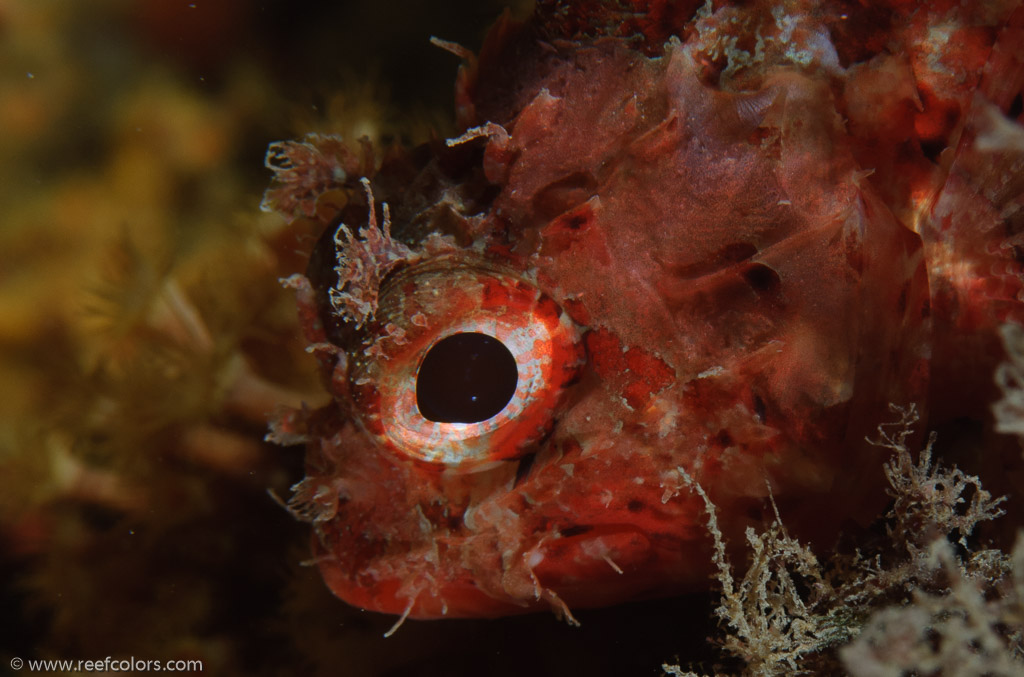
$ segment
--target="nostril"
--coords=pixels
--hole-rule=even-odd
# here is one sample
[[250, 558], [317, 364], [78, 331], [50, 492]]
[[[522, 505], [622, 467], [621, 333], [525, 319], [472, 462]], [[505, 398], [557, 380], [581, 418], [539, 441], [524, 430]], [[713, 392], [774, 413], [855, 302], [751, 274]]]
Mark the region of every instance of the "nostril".
[[760, 293], [773, 293], [777, 291], [781, 285], [781, 280], [777, 272], [770, 267], [762, 263], [754, 263], [749, 265], [742, 273], [743, 277], [754, 291]]

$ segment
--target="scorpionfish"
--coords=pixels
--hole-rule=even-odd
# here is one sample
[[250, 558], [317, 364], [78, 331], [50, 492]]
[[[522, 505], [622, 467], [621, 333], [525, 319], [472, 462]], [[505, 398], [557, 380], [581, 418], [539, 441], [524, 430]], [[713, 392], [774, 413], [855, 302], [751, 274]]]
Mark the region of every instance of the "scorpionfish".
[[702, 489], [717, 508], [718, 529], [734, 543], [778, 509], [791, 532], [818, 542], [876, 516], [884, 504], [883, 450], [865, 441], [897, 406], [927, 410], [930, 423], [959, 416], [983, 416], [992, 395], [991, 371], [1002, 357], [999, 326], [1022, 320], [1022, 304], [1024, 13], [1018, 0], [583, 1], [539, 0], [531, 19], [500, 18], [477, 53], [434, 38], [434, 43], [462, 58], [454, 94], [459, 136], [386, 151], [323, 134], [270, 145], [266, 163], [276, 173], [263, 205], [320, 230], [305, 273], [285, 280], [296, 292], [302, 326], [332, 399], [320, 410], [283, 413], [273, 424], [271, 439], [306, 443], [306, 478], [295, 486], [290, 509], [312, 525], [314, 558], [330, 590], [356, 607], [415, 618], [494, 617], [547, 608], [559, 613], [707, 587], [713, 561]]

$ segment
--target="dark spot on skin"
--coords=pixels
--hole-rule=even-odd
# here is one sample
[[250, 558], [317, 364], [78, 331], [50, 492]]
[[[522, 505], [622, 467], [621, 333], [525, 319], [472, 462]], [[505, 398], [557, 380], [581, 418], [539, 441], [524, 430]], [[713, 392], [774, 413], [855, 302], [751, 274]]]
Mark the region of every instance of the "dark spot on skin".
[[520, 458], [516, 471], [513, 487], [517, 487], [529, 474], [533, 467], [537, 453], [531, 453]]
[[766, 404], [762, 398], [758, 395], [754, 393], [753, 400], [754, 412], [758, 422], [764, 424], [766, 420]]
[[573, 231], [578, 230], [587, 223], [587, 219], [583, 215], [575, 214], [564, 220], [563, 224], [566, 228]]
[[930, 140], [921, 140], [921, 149], [924, 156], [934, 163], [938, 163], [939, 156], [941, 153], [947, 146], [945, 139], [934, 139]]
[[1021, 116], [1024, 111], [1024, 93], [1018, 92], [1013, 99], [1007, 112], [1007, 116], [1012, 119], [1015, 119]]
[[898, 313], [902, 315], [906, 311], [908, 296], [908, 284], [905, 284], [902, 289], [897, 303]]
[[725, 448], [733, 445], [734, 441], [730, 434], [725, 429], [721, 429], [716, 435], [713, 441], [717, 445], [723, 448]]
[[921, 316], [922, 318], [926, 318], [930, 317], [931, 312], [930, 311], [930, 300], [926, 300], [922, 303]]
[[560, 533], [562, 537], [570, 537], [580, 535], [590, 531], [594, 528], [589, 525], [574, 525], [560, 529]]
[[627, 510], [634, 513], [641, 512], [644, 508], [644, 503], [637, 499], [631, 499], [627, 504]]
[[752, 289], [759, 293], [776, 293], [782, 284], [779, 275], [770, 267], [761, 263], [753, 263], [743, 271], [742, 275]]

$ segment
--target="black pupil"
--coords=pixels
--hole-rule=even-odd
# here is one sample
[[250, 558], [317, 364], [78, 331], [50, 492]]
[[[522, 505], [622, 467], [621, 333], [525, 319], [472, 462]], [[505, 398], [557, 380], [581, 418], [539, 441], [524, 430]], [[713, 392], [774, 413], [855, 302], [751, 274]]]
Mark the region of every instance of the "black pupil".
[[474, 423], [484, 421], [499, 413], [510, 401], [517, 387], [518, 373], [514, 357], [501, 341], [483, 333], [458, 333], [440, 340], [427, 352], [417, 375], [416, 392], [417, 404], [421, 414], [430, 421], [450, 423]]

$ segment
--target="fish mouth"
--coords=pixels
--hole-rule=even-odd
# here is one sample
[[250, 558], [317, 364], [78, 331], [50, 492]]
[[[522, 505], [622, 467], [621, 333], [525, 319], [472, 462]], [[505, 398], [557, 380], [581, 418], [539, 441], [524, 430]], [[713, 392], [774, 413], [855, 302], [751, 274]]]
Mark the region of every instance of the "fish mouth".
[[[679, 534], [652, 534], [635, 525], [618, 523], [574, 525], [540, 538], [531, 546], [495, 557], [493, 534], [468, 535], [451, 542], [390, 552], [364, 562], [360, 570], [347, 569], [317, 537], [313, 539], [314, 554], [324, 580], [335, 595], [351, 605], [371, 611], [417, 619], [462, 618], [492, 618], [553, 610], [602, 607], [634, 600], [669, 596], [703, 588], [710, 573], [710, 549], [703, 543], [682, 543]], [[503, 569], [496, 577], [493, 567]]]
[[687, 542], [678, 534], [651, 532], [635, 524], [616, 523], [610, 524], [576, 525], [562, 531], [558, 538], [547, 540], [539, 545], [530, 563], [532, 574], [542, 586], [555, 592], [565, 603], [574, 608], [591, 608], [607, 606], [631, 600], [661, 597], [703, 588], [710, 573], [710, 550], [703, 541]]

